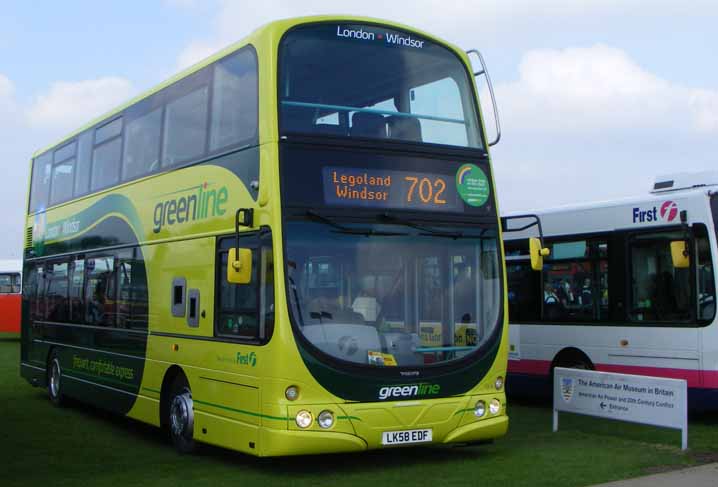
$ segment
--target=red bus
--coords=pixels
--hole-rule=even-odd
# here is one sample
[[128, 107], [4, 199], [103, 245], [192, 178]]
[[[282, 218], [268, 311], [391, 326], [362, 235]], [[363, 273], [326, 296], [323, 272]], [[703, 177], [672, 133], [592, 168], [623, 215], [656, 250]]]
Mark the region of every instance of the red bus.
[[19, 260], [0, 260], [0, 333], [20, 333], [21, 301], [21, 276], [22, 262]]

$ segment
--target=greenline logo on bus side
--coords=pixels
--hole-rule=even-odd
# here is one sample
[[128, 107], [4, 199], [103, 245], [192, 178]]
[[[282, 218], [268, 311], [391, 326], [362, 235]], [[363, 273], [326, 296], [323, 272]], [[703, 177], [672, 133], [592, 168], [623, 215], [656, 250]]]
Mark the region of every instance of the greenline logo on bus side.
[[427, 396], [434, 396], [440, 394], [440, 385], [438, 384], [420, 383], [400, 386], [386, 386], [380, 388], [378, 396], [380, 400], [383, 400], [395, 398], [423, 398]]
[[224, 215], [226, 212], [225, 205], [229, 198], [227, 189], [224, 185], [218, 189], [209, 189], [215, 184], [204, 182], [203, 184], [160, 195], [161, 198], [173, 195], [182, 194], [181, 196], [164, 200], [157, 203], [154, 209], [153, 220], [153, 233], [159, 233], [164, 227]]

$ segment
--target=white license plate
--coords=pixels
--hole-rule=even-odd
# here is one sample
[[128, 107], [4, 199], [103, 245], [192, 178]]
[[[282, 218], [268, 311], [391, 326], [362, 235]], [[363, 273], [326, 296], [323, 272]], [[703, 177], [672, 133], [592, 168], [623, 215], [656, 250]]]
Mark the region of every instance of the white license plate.
[[382, 445], [388, 446], [406, 444], [432, 442], [432, 429], [418, 429], [416, 430], [392, 431], [382, 432]]

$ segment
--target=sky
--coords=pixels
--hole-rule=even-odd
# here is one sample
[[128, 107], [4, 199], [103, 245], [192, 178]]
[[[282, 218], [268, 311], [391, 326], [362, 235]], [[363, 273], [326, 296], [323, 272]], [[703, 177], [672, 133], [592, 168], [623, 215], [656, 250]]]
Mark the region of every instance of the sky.
[[[304, 15], [343, 13], [389, 19], [418, 27], [466, 49], [478, 48], [485, 58], [495, 88], [503, 138], [491, 151], [501, 212], [520, 211], [646, 194], [657, 176], [671, 173], [713, 170], [718, 161], [718, 4], [715, 0], [430, 0], [354, 0], [162, 0], [101, 2], [80, 0], [23, 2], [7, 0], [0, 18], [0, 162], [5, 183], [0, 195], [5, 230], [0, 239], [0, 258], [20, 257], [31, 153], [52, 143], [97, 116], [273, 20]], [[486, 114], [492, 113], [485, 95], [481, 102]]]

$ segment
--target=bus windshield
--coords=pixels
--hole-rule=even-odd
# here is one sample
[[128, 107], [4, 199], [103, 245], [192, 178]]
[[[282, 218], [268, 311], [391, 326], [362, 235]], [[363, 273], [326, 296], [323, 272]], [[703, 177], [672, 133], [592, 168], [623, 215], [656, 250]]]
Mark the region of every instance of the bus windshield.
[[280, 54], [280, 127], [283, 134], [293, 133], [407, 141], [477, 148], [483, 148], [468, 72], [458, 56], [448, 49], [416, 35], [373, 25], [359, 25], [324, 23], [292, 29], [283, 39]]
[[501, 301], [496, 230], [479, 231], [474, 228], [466, 236], [467, 229], [439, 227], [435, 230], [395, 224], [338, 224], [331, 219], [315, 221], [289, 221], [286, 230], [286, 250], [288, 262], [288, 293], [295, 324], [305, 339], [324, 353], [343, 361], [374, 366], [419, 366], [450, 361], [466, 356], [489, 341], [497, 328]]

